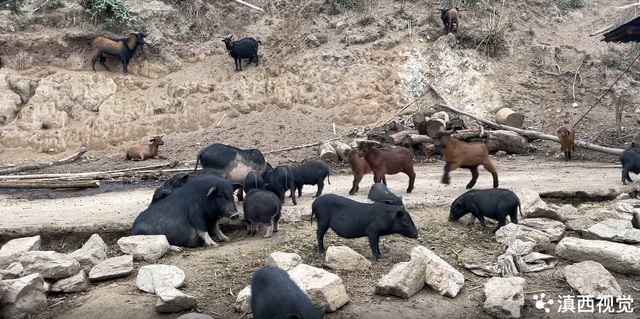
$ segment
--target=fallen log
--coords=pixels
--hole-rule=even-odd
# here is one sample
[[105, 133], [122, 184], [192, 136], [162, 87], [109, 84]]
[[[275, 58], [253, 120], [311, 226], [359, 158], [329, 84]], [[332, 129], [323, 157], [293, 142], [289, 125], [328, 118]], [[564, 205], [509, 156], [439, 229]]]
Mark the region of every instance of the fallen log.
[[[433, 84], [429, 83], [430, 88], [446, 103], [444, 104], [438, 104], [442, 107], [446, 108], [451, 111], [459, 114], [467, 116], [493, 129], [513, 131], [530, 139], [540, 139], [554, 141], [560, 143], [558, 136], [545, 134], [533, 131], [529, 131], [495, 123], [478, 117], [463, 111], [452, 106]], [[612, 155], [620, 155], [625, 149], [621, 149], [605, 147], [577, 140], [573, 143], [577, 147], [583, 148]]]
[[[108, 171], [98, 172], [70, 173], [72, 174], [43, 174], [21, 175], [9, 175], [0, 177], [3, 180], [16, 179], [20, 180], [29, 179], [62, 178], [88, 178], [92, 179], [99, 176], [124, 173], [131, 172], [138, 172], [155, 168], [170, 167], [175, 167], [178, 163], [177, 161], [168, 163], [151, 165], [147, 166], [124, 169]], [[191, 167], [190, 170], [194, 170]]]
[[411, 146], [415, 145], [424, 144], [422, 143], [434, 144], [435, 140], [429, 136], [416, 134], [410, 134], [403, 137], [400, 144], [405, 147], [411, 145]]
[[339, 157], [336, 153], [335, 149], [331, 145], [330, 143], [325, 143], [321, 145], [320, 146], [318, 152], [321, 159], [325, 161], [338, 162], [339, 162]]
[[490, 152], [504, 151], [511, 154], [523, 154], [528, 152], [531, 148], [526, 138], [512, 131], [502, 130], [495, 131], [488, 131], [486, 144]]
[[68, 157], [58, 160], [50, 162], [31, 164], [17, 166], [0, 170], [0, 175], [15, 173], [20, 172], [27, 170], [32, 170], [71, 163], [81, 158], [83, 154], [87, 152], [87, 148], [83, 145], [78, 152]]
[[389, 144], [396, 145], [400, 144], [402, 140], [402, 138], [410, 134], [419, 134], [419, 131], [415, 130], [406, 130], [408, 131], [404, 131], [393, 134], [387, 136], [387, 141]]
[[384, 126], [384, 130], [387, 132], [399, 132], [404, 130], [404, 127], [400, 122], [396, 121], [391, 121]]
[[423, 135], [427, 133], [426, 128], [426, 123], [428, 119], [428, 118], [425, 113], [421, 112], [419, 112], [412, 115], [412, 120], [414, 124], [414, 128], [420, 132], [418, 133]]
[[337, 141], [331, 143], [340, 159], [340, 160], [344, 161], [348, 161], [348, 155], [351, 148], [350, 146], [344, 143]]
[[98, 188], [100, 184], [99, 181], [92, 180], [94, 181], [8, 181], [0, 182], [0, 188], [8, 188], [31, 189], [40, 189], [44, 188], [48, 189], [67, 188]]
[[495, 122], [499, 124], [504, 124], [513, 127], [518, 128], [522, 128], [524, 121], [524, 115], [516, 112], [508, 108], [502, 108], [496, 113], [495, 118]]

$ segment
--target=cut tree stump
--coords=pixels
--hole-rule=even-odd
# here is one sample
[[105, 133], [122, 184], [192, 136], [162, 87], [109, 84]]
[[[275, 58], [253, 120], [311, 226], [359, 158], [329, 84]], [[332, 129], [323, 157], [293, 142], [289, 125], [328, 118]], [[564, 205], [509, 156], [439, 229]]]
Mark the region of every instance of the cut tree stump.
[[418, 130], [419, 134], [423, 135], [427, 133], [426, 129], [426, 125], [428, 118], [425, 113], [421, 112], [419, 112], [412, 115], [413, 124], [415, 129]]
[[535, 63], [545, 71], [555, 75], [560, 75], [561, 71], [556, 59], [556, 55], [560, 52], [560, 49], [554, 46], [550, 46], [542, 45], [538, 44], [533, 47], [534, 49]]
[[342, 161], [348, 161], [348, 155], [351, 148], [350, 146], [344, 143], [337, 141], [333, 142], [332, 143], [332, 147], [333, 146], [337, 154]]
[[497, 112], [495, 116], [495, 120], [498, 124], [502, 124], [517, 128], [522, 128], [524, 121], [524, 115], [516, 112], [508, 108], [502, 108]]
[[387, 136], [387, 141], [389, 144], [396, 145], [400, 144], [402, 140], [402, 138], [408, 135], [413, 134], [419, 134], [419, 130], [407, 130], [405, 131], [400, 132], [393, 134], [391, 134]]
[[445, 112], [437, 112], [432, 115], [430, 119], [426, 123], [426, 135], [434, 137], [437, 132], [446, 130], [447, 125], [449, 121], [449, 115]]
[[319, 156], [322, 160], [326, 161], [335, 162], [339, 162], [339, 157], [333, 147], [330, 143], [325, 143], [320, 145], [319, 150]]
[[99, 181], [5, 181], [0, 183], [0, 188], [8, 188], [31, 189], [40, 189], [44, 188], [48, 189], [65, 188], [98, 188], [100, 184]]
[[399, 121], [395, 121], [395, 120], [388, 123], [384, 126], [384, 130], [387, 132], [399, 132], [404, 130], [404, 126]]

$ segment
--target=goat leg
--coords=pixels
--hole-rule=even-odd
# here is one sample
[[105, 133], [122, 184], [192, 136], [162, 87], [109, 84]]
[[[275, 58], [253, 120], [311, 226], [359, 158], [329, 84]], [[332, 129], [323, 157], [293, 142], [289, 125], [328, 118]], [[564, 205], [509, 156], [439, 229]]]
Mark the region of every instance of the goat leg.
[[103, 67], [105, 67], [106, 70], [110, 70], [110, 68], [106, 65], [105, 61], [106, 63], [106, 58], [105, 58], [101, 56], [99, 62]]

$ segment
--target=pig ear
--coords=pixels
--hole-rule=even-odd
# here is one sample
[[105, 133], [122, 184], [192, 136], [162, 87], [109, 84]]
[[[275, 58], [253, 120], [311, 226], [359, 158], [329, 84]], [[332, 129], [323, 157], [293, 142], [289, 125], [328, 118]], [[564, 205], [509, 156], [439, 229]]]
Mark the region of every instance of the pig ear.
[[212, 196], [210, 195], [215, 193], [217, 189], [216, 186], [212, 186], [209, 190], [207, 194], [207, 197]]

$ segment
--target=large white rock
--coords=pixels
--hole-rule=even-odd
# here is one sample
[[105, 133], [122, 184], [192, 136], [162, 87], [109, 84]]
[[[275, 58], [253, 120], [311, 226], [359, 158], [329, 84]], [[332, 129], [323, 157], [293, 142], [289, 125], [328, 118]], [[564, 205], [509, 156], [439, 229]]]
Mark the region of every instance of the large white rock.
[[74, 259], [64, 254], [58, 253], [54, 251], [29, 251], [19, 256], [18, 259], [23, 267], [23, 272], [25, 275], [39, 273], [45, 278], [49, 278], [53, 279], [70, 277], [78, 273], [81, 268], [79, 263]]
[[363, 256], [347, 246], [331, 246], [326, 250], [324, 265], [332, 269], [354, 271], [361, 270], [372, 267], [372, 263]]
[[302, 259], [299, 255], [292, 253], [278, 252], [274, 252], [269, 255], [268, 260], [268, 267], [277, 267], [282, 269], [288, 271], [293, 268], [302, 263]]
[[546, 251], [550, 249], [550, 235], [532, 228], [517, 224], [509, 223], [498, 230], [495, 234], [496, 241], [506, 246], [510, 246], [517, 238], [523, 241], [531, 241], [536, 242], [539, 251]]
[[76, 275], [66, 278], [57, 281], [50, 286], [50, 291], [54, 292], [71, 293], [86, 291], [90, 289], [90, 284], [87, 276], [84, 270], [82, 268]]
[[169, 250], [170, 246], [168, 241], [165, 235], [139, 235], [135, 236], [132, 236], [120, 238], [117, 242], [120, 248], [123, 253], [133, 255], [134, 260], [155, 261], [160, 258]]
[[107, 259], [99, 263], [90, 270], [89, 276], [90, 281], [98, 281], [111, 279], [123, 277], [127, 276], [133, 272], [133, 257], [130, 255], [125, 255], [123, 256], [115, 257]]
[[157, 312], [163, 313], [167, 313], [178, 312], [191, 309], [197, 306], [197, 299], [189, 295], [184, 294], [179, 290], [175, 288], [166, 288], [157, 292], [158, 297], [155, 308]]
[[627, 220], [617, 219], [607, 219], [596, 224], [583, 231], [584, 237], [590, 239], [599, 239], [632, 244], [640, 243], [640, 229], [633, 228], [632, 222]]
[[424, 287], [425, 283], [425, 274], [427, 265], [425, 261], [419, 258], [406, 262], [401, 262], [394, 265], [389, 273], [383, 276], [378, 282], [375, 289], [375, 294], [386, 295], [393, 295], [407, 299], [414, 295]]
[[593, 261], [585, 261], [576, 264], [565, 266], [563, 270], [563, 273], [568, 284], [575, 289], [582, 295], [589, 295], [594, 296], [599, 299], [603, 296], [611, 295], [612, 296], [622, 296], [622, 291], [616, 280], [600, 263]]
[[251, 286], [247, 286], [238, 293], [234, 306], [235, 310], [241, 313], [250, 313], [252, 312], [251, 305]]
[[21, 254], [27, 252], [40, 250], [40, 245], [41, 239], [39, 235], [38, 236], [28, 237], [13, 239], [9, 241], [0, 248], [0, 267], [5, 267], [12, 263], [16, 261], [15, 258]]
[[4, 291], [0, 300], [0, 318], [23, 319], [35, 318], [39, 314], [45, 311], [47, 307], [47, 302], [44, 290], [44, 278], [39, 274], [33, 274], [18, 279], [4, 280], [0, 287], [0, 291]]
[[316, 308], [326, 307], [326, 312], [334, 312], [349, 301], [349, 297], [346, 292], [346, 288], [341, 278], [325, 270], [304, 264], [300, 264], [289, 271], [290, 277], [301, 289], [307, 296]]
[[494, 277], [486, 281], [484, 287], [484, 291], [486, 298], [483, 307], [484, 311], [496, 318], [520, 318], [520, 312], [521, 308], [524, 304], [524, 289], [525, 279], [521, 277], [514, 277], [506, 278]]
[[526, 188], [521, 188], [523, 189], [513, 190], [520, 200], [522, 213], [525, 218], [545, 217], [560, 221], [563, 221], [560, 215], [549, 207], [540, 197], [538, 192], [534, 190]]
[[562, 239], [566, 229], [566, 225], [559, 221], [547, 218], [526, 218], [519, 222], [520, 225], [526, 226], [543, 232], [549, 235], [551, 242], [556, 242]]
[[0, 275], [5, 279], [13, 279], [21, 277], [23, 275], [24, 269], [21, 263], [19, 262], [14, 262], [9, 265], [5, 270], [0, 270]]
[[186, 277], [183, 271], [177, 267], [172, 265], [147, 265], [140, 268], [136, 279], [136, 284], [139, 289], [146, 292], [154, 293], [165, 288], [178, 288], [183, 285]]
[[102, 239], [98, 234], [93, 234], [85, 244], [79, 249], [69, 254], [69, 256], [77, 260], [86, 273], [90, 272], [91, 268], [101, 261], [107, 259], [107, 255], [106, 253], [108, 248]]
[[573, 262], [580, 262], [590, 260], [598, 261], [607, 269], [621, 273], [628, 274], [640, 274], [640, 248], [625, 244], [599, 240], [589, 240], [571, 237], [566, 237], [557, 244], [555, 251], [558, 256]]
[[425, 277], [425, 281], [428, 286], [442, 295], [452, 298], [456, 296], [464, 285], [464, 276], [458, 271], [430, 250], [423, 246], [417, 246], [412, 249], [411, 254], [411, 259], [423, 259], [426, 264]]

